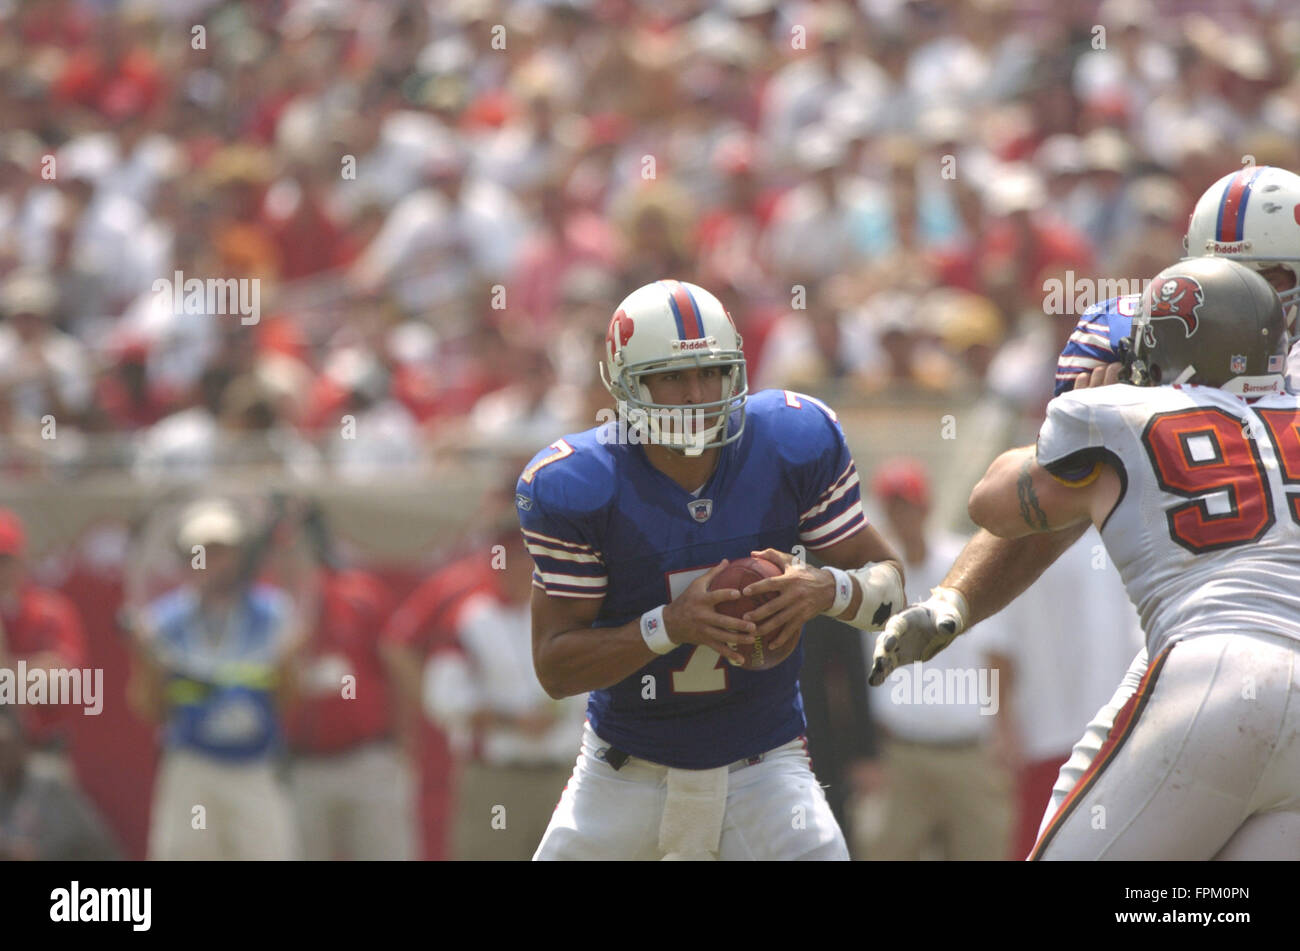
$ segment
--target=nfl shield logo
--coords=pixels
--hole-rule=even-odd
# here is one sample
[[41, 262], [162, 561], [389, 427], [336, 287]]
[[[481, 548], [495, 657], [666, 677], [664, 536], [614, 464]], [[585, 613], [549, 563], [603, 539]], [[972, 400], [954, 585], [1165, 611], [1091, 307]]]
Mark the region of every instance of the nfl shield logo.
[[699, 499], [688, 503], [688, 509], [694, 520], [700, 523], [706, 522], [710, 518], [712, 510], [712, 499]]
[[1245, 372], [1247, 368], [1247, 358], [1243, 355], [1232, 355], [1230, 362], [1230, 371], [1235, 374], [1241, 374]]

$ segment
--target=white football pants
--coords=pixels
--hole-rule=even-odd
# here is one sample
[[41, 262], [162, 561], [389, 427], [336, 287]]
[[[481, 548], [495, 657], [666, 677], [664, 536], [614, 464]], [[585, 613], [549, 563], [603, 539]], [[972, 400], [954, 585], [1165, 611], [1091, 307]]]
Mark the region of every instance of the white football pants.
[[[587, 725], [576, 765], [533, 860], [658, 860], [664, 857], [659, 848], [659, 835], [667, 788], [667, 768], [633, 756], [617, 771], [603, 760], [603, 751], [609, 747]], [[848, 860], [847, 844], [813, 773], [803, 740], [799, 738], [768, 753], [756, 765], [736, 764], [730, 769], [718, 858], [722, 860]]]
[[1217, 859], [1300, 859], [1300, 641], [1267, 634], [1198, 635], [1176, 642], [1148, 665], [1146, 650], [1140, 652], [1111, 701], [1098, 712], [1062, 768], [1030, 859], [1200, 860]]

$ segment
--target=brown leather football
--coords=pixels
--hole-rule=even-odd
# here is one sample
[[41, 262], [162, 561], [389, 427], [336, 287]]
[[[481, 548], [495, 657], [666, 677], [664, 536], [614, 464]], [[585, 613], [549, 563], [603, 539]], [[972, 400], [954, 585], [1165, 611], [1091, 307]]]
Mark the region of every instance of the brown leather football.
[[[736, 589], [742, 591], [747, 586], [765, 578], [777, 576], [784, 572], [781, 567], [765, 559], [750, 557], [734, 560], [712, 580], [708, 590]], [[734, 647], [746, 658], [743, 669], [756, 671], [770, 669], [785, 660], [793, 651], [799, 640], [799, 636], [793, 637], [776, 653], [767, 650], [763, 639], [760, 635], [753, 644], [739, 644]], [[777, 595], [772, 592], [751, 597], [743, 596], [736, 600], [720, 602], [717, 606], [718, 612], [732, 617], [739, 618]]]

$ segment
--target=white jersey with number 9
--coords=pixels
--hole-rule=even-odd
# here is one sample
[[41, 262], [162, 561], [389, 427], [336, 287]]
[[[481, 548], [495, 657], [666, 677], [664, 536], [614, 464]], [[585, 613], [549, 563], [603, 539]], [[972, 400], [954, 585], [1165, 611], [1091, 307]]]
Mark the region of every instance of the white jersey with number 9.
[[1100, 533], [1141, 617], [1150, 655], [1155, 658], [1169, 643], [1195, 634], [1253, 630], [1300, 639], [1300, 420], [1300, 398], [1283, 392], [1251, 402], [1216, 388], [1199, 386], [1139, 387], [1114, 385], [1060, 395], [1051, 404], [1037, 444], [1038, 462], [1063, 481], [1087, 480], [1096, 464], [1109, 463], [1121, 473], [1123, 492]]

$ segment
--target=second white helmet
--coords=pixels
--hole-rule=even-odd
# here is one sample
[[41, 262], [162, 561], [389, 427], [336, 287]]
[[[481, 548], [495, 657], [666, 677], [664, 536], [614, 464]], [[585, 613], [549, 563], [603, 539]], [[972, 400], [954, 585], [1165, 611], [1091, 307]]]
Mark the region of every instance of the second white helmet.
[[1199, 199], [1192, 213], [1185, 242], [1188, 256], [1224, 256], [1258, 270], [1272, 266], [1280, 266], [1291, 271], [1293, 287], [1278, 292], [1286, 315], [1288, 327], [1293, 329], [1300, 304], [1300, 175], [1273, 166], [1246, 166], [1219, 179]]

